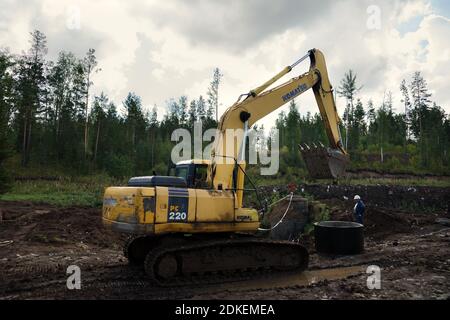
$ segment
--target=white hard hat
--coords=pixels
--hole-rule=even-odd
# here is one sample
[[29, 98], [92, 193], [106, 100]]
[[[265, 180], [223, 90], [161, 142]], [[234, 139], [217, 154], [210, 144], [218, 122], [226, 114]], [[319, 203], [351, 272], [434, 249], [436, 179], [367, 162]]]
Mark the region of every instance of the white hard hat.
[[358, 195], [355, 195], [354, 198], [354, 200], [359, 200], [362, 198]]

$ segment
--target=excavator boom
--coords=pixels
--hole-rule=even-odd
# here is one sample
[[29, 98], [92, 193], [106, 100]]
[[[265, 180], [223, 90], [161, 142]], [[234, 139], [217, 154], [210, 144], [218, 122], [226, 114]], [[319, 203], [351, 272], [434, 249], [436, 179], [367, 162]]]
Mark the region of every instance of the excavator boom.
[[[212, 153], [212, 157], [209, 180], [215, 189], [221, 188], [225, 189], [232, 188], [234, 164], [224, 163], [223, 158], [232, 158], [240, 161], [239, 154], [245, 134], [238, 136], [235, 149], [227, 147], [226, 129], [243, 129], [244, 132], [259, 120], [308, 90], [312, 89], [322, 118], [329, 143], [329, 148], [304, 145], [300, 149], [310, 175], [316, 178], [337, 178], [343, 174], [348, 161], [348, 156], [342, 142], [339, 127], [340, 122], [333, 95], [333, 90], [329, 80], [324, 55], [318, 49], [312, 49], [303, 57], [290, 66], [285, 68], [275, 76], [262, 85], [250, 91], [243, 101], [238, 100], [234, 105], [227, 109], [222, 116], [218, 127], [219, 135]], [[269, 90], [266, 89], [292, 70], [295, 66], [309, 56], [311, 63], [309, 71], [282, 84]], [[243, 177], [238, 182], [238, 189], [243, 189]], [[241, 166], [246, 165], [241, 161]]]

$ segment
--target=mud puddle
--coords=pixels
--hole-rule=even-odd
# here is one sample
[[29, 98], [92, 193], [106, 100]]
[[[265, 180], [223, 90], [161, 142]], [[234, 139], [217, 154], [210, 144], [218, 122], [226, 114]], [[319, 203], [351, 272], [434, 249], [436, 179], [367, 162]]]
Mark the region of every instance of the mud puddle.
[[[250, 280], [243, 282], [237, 282], [232, 284], [233, 289], [234, 291], [243, 290], [272, 289], [290, 287], [300, 287], [309, 286], [324, 281], [330, 281], [343, 279], [360, 274], [366, 271], [364, 266], [351, 266], [349, 267], [344, 267], [323, 269], [311, 270], [307, 270], [301, 273], [291, 274], [287, 274], [276, 276], [266, 279], [261, 280], [261, 279]], [[226, 289], [230, 288], [230, 284], [223, 285], [218, 285], [219, 289]]]

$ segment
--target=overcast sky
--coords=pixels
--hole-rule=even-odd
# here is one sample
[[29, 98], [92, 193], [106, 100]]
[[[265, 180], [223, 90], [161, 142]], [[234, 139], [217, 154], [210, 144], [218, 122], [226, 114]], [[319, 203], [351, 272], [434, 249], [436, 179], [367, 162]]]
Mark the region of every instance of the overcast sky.
[[[368, 1], [312, 1], [290, 0], [265, 1], [249, 0], [214, 1], [192, 0], [187, 1], [167, 0], [144, 1], [88, 0], [0, 0], [0, 46], [9, 48], [12, 53], [19, 53], [29, 47], [29, 32], [39, 28], [48, 38], [48, 58], [54, 60], [60, 50], [72, 51], [81, 58], [89, 48], [95, 48], [101, 71], [94, 76], [94, 95], [103, 91], [120, 106], [130, 90], [141, 96], [145, 107], [157, 105], [161, 117], [166, 110], [166, 101], [186, 94], [190, 100], [205, 94], [215, 66], [219, 67], [224, 75], [220, 90], [220, 114], [243, 93], [262, 83], [314, 47], [322, 50], [327, 60], [331, 82], [337, 87], [346, 70], [352, 69], [357, 73], [359, 84], [364, 86], [358, 94], [365, 104], [371, 97], [377, 106], [381, 103], [385, 91], [392, 90], [396, 109], [401, 110], [399, 84], [403, 78], [409, 79], [415, 70], [423, 72], [433, 96], [432, 100], [450, 112], [450, 89], [448, 83], [450, 79], [450, 1], [417, 0], [409, 1], [376, 0]], [[318, 111], [311, 91], [296, 99], [301, 113]], [[286, 78], [298, 75], [310, 66], [307, 62], [302, 68], [295, 69]], [[263, 120], [266, 126], [271, 126], [278, 111]], [[341, 112], [346, 101], [338, 98], [338, 108]]]

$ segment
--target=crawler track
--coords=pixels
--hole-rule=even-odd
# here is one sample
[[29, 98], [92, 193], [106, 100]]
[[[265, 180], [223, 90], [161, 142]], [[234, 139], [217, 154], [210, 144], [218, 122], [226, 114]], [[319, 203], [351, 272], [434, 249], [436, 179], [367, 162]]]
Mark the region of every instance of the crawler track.
[[246, 280], [267, 274], [277, 272], [302, 271], [307, 268], [309, 259], [307, 250], [301, 245], [297, 243], [254, 238], [250, 239], [212, 240], [186, 244], [162, 246], [153, 250], [148, 253], [144, 263], [144, 268], [152, 282], [160, 286], [179, 286], [193, 284], [209, 284], [234, 281]]

